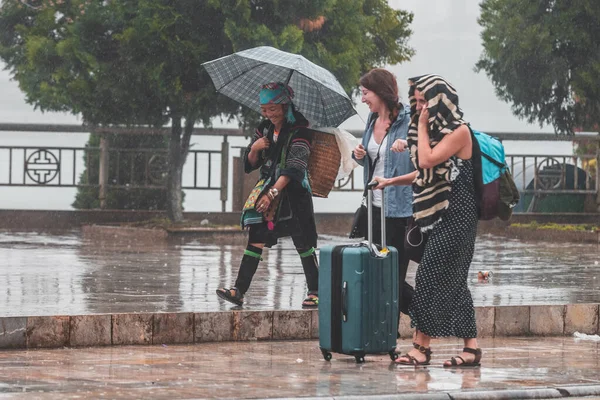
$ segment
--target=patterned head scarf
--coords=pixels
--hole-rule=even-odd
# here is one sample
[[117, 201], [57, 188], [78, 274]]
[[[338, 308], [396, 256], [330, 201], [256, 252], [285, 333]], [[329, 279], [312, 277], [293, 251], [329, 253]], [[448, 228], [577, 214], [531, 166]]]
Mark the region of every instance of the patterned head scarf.
[[259, 95], [261, 105], [272, 104], [289, 104], [286, 119], [290, 123], [294, 123], [296, 120], [293, 113], [292, 100], [294, 97], [294, 92], [290, 86], [281, 82], [271, 82], [263, 85]]
[[454, 156], [430, 169], [419, 168], [417, 145], [418, 137], [418, 124], [419, 116], [416, 109], [415, 91], [419, 89], [427, 102], [426, 106], [429, 112], [429, 138], [431, 147], [435, 147], [443, 138], [447, 134], [452, 132], [460, 126], [467, 123], [462, 119], [463, 113], [459, 107], [458, 95], [453, 86], [441, 77], [437, 75], [423, 75], [409, 80], [409, 96], [411, 108], [411, 119], [407, 139], [411, 154], [411, 159], [418, 173], [417, 177], [413, 183], [413, 216], [423, 232], [432, 229], [435, 224], [440, 221], [448, 208], [452, 182], [458, 174]]

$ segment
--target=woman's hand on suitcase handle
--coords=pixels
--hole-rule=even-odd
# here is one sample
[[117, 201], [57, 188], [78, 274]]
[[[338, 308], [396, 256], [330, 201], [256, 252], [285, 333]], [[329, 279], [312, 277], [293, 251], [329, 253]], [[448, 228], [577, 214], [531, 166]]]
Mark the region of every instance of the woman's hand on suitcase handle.
[[389, 186], [389, 179], [388, 179], [381, 177], [376, 176], [373, 179], [367, 186], [371, 189], [373, 190], [382, 189], [388, 186]]

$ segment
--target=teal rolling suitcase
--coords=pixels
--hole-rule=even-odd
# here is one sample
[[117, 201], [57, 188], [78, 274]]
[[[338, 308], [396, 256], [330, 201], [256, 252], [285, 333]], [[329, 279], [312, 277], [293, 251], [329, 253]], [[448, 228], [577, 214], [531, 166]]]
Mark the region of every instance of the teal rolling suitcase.
[[382, 203], [382, 245], [378, 247], [372, 243], [372, 191], [368, 191], [368, 206], [369, 240], [356, 245], [325, 246], [320, 249], [319, 266], [319, 342], [324, 359], [330, 361], [332, 352], [345, 354], [354, 356], [358, 364], [364, 362], [364, 356], [368, 354], [389, 354], [392, 360], [397, 359], [396, 346], [398, 323], [398, 252], [394, 247], [385, 247], [385, 205]]

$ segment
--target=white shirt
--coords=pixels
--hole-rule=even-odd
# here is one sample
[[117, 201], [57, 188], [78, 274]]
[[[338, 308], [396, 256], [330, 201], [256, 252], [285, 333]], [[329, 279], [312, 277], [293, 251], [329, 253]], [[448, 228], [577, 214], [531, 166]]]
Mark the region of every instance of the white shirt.
[[[375, 176], [384, 177], [385, 172], [384, 168], [387, 151], [387, 141], [388, 139], [386, 135], [381, 143], [381, 148], [379, 152], [379, 159], [376, 165], [375, 165], [372, 177], [377, 177]], [[377, 157], [378, 150], [380, 147], [380, 145], [375, 142], [374, 135], [372, 135], [370, 139], [367, 147], [367, 151], [371, 162], [374, 162]], [[382, 190], [373, 190], [373, 205], [377, 207], [381, 207], [382, 203]]]

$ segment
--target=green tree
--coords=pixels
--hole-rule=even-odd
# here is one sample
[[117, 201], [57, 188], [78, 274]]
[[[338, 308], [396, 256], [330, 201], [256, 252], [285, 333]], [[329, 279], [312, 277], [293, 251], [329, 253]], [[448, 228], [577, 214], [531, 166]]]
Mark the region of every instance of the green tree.
[[533, 1], [511, 0], [483, 0], [481, 4], [481, 15], [478, 23], [483, 27], [482, 36], [484, 51], [476, 66], [477, 70], [486, 72], [495, 86], [497, 95], [505, 101], [511, 103], [514, 114], [531, 122], [553, 125], [557, 133], [571, 134], [578, 129], [596, 129], [600, 120], [600, 3], [596, 0], [537, 0]]
[[[190, 138], [194, 124], [198, 122], [210, 125], [211, 118], [222, 114], [231, 118], [241, 113], [241, 107], [222, 96], [217, 96], [202, 63], [250, 47], [268, 45], [304, 55], [334, 72], [348, 91], [356, 87], [360, 74], [375, 66], [404, 61], [413, 53], [406, 45], [412, 14], [390, 9], [385, 0], [208, 0], [197, 2], [166, 0], [101, 1], [75, 0], [4, 0], [0, 9], [0, 56], [26, 95], [27, 101], [42, 110], [65, 111], [81, 115], [85, 123], [95, 125], [162, 126], [170, 122], [171, 130], [168, 140], [167, 212], [172, 221], [182, 221], [181, 174], [189, 148]], [[318, 27], [306, 28], [312, 21], [323, 21]]]
[[[166, 137], [155, 135], [145, 135], [111, 134], [106, 136], [111, 148], [115, 150], [109, 152], [108, 184], [121, 186], [121, 188], [113, 188], [106, 193], [106, 208], [111, 209], [150, 210], [163, 210], [167, 208], [167, 194], [165, 189], [159, 188], [148, 189], [139, 187], [145, 185], [159, 186], [164, 185], [166, 165], [166, 154], [164, 154], [167, 144]], [[93, 134], [86, 145], [87, 150], [84, 154], [84, 164], [86, 168], [80, 177], [79, 184], [84, 186], [78, 188], [73, 207], [79, 209], [87, 209], [100, 208], [99, 188], [86, 185], [91, 184], [97, 184], [99, 180], [99, 162], [100, 154], [98, 149], [100, 145], [100, 135]], [[146, 149], [155, 149], [160, 151], [140, 151], [141, 148]], [[117, 154], [117, 149], [122, 150]]]
[[[303, 0], [292, 2], [283, 0], [211, 0], [221, 5], [223, 12], [226, 16], [225, 32], [232, 42], [234, 52], [259, 45], [268, 45], [287, 51], [304, 55], [308, 59], [331, 71], [349, 93], [357, 89], [358, 81], [361, 75], [373, 68], [387, 64], [396, 64], [409, 60], [414, 53], [413, 49], [408, 46], [408, 40], [411, 34], [410, 25], [413, 19], [413, 14], [405, 11], [390, 8], [386, 0], [369, 0], [317, 1]], [[290, 6], [291, 2], [297, 6], [297, 11]]]
[[162, 126], [170, 122], [171, 128], [168, 143], [167, 212], [172, 221], [180, 221], [182, 217], [181, 173], [188, 151], [192, 128], [197, 121], [209, 123], [212, 116], [225, 112], [234, 113], [239, 107], [221, 97], [216, 98], [210, 79], [200, 66], [202, 62], [231, 52], [231, 46], [222, 29], [225, 20], [218, 9], [193, 2], [149, 0], [129, 1], [33, 0], [26, 3], [16, 0], [5, 0], [0, 11], [0, 55], [25, 93], [27, 101], [42, 110], [67, 111], [81, 115], [85, 123], [95, 125]]

